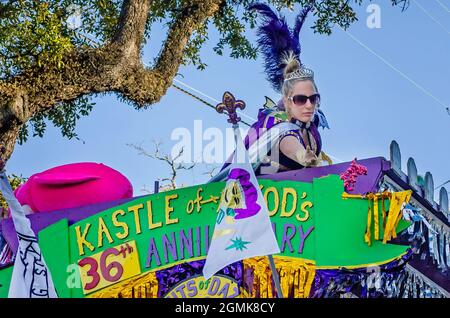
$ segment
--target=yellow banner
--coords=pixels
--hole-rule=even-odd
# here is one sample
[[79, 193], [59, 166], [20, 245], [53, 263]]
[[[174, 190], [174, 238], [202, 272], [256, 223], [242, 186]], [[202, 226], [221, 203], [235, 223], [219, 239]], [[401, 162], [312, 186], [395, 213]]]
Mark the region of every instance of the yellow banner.
[[225, 276], [216, 275], [205, 281], [202, 275], [184, 281], [178, 284], [167, 293], [165, 297], [168, 298], [235, 298], [239, 296], [240, 292], [237, 282]]
[[78, 262], [83, 290], [84, 294], [87, 294], [132, 277], [141, 273], [137, 249], [135, 241], [133, 240], [107, 249], [101, 252], [82, 259]]

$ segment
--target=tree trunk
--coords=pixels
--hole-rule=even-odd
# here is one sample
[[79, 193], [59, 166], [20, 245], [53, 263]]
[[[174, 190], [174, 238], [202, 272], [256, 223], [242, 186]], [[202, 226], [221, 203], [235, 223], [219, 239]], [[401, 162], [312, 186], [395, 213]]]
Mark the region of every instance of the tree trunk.
[[15, 143], [17, 139], [19, 134], [19, 130], [21, 126], [20, 124], [12, 124], [6, 131], [2, 131], [0, 135], [0, 144], [4, 146], [6, 151], [2, 154], [0, 154], [0, 160], [3, 160], [5, 163], [9, 159], [12, 154], [14, 150]]
[[99, 48], [86, 50], [77, 48], [67, 53], [63, 60], [63, 66], [52, 65], [36, 66], [11, 79], [0, 81], [0, 143], [4, 145], [7, 151], [1, 156], [5, 162], [11, 157], [21, 126], [38, 113], [43, 112], [63, 102], [69, 102], [87, 94], [112, 91], [120, 94], [139, 108], [158, 102], [167, 91], [176, 75], [183, 58], [184, 50], [193, 32], [201, 26], [207, 18], [213, 16], [219, 9], [219, 5], [225, 0], [185, 0], [185, 8], [171, 24], [168, 35], [154, 68], [150, 69], [143, 66], [141, 58], [141, 49], [151, 2], [147, 0], [124, 0], [117, 31], [112, 41]]

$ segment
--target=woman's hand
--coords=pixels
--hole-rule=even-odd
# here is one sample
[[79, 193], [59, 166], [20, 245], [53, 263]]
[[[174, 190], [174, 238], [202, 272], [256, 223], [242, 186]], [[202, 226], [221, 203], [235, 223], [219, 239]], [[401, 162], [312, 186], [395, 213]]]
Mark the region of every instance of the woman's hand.
[[309, 145], [307, 145], [306, 150], [306, 152], [304, 156], [304, 159], [306, 166], [316, 166], [318, 165], [320, 161], [318, 157], [316, 155], [311, 149]]
[[306, 167], [314, 166], [318, 166], [320, 164], [320, 160], [311, 149], [310, 146], [306, 146], [306, 150], [297, 138], [293, 136], [287, 136], [281, 140], [280, 147], [280, 151], [284, 154], [291, 159], [296, 161], [302, 165]]

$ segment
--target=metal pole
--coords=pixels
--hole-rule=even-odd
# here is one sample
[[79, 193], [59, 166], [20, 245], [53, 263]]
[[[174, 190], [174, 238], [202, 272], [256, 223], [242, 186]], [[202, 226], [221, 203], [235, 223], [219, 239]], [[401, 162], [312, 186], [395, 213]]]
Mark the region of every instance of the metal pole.
[[154, 192], [155, 194], [159, 193], [159, 182], [157, 179], [154, 183]]
[[275, 266], [273, 257], [272, 255], [268, 255], [269, 263], [271, 268], [272, 274], [272, 278], [276, 288], [278, 298], [283, 298], [283, 296], [279, 278], [278, 273]]
[[[245, 107], [245, 103], [241, 100], [236, 100], [234, 96], [229, 92], [225, 92], [222, 98], [222, 103], [218, 104], [216, 107], [217, 112], [222, 113], [226, 112], [229, 118], [228, 122], [233, 124], [233, 128], [235, 133], [235, 138], [236, 148], [233, 160], [233, 164], [234, 163], [238, 162], [238, 142], [236, 139], [239, 134], [240, 137], [239, 127], [238, 123], [242, 120], [237, 115], [236, 111], [239, 107], [242, 111]], [[276, 287], [277, 293], [278, 298], [283, 298], [282, 292], [279, 279], [278, 273], [277, 273], [272, 255], [268, 255], [269, 263], [271, 268], [273, 281]], [[247, 163], [251, 165], [250, 161]]]

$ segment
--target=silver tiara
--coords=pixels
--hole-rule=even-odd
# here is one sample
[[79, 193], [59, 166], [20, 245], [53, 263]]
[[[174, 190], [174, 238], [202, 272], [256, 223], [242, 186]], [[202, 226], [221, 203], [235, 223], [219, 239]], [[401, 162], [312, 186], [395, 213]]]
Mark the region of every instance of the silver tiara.
[[307, 80], [308, 79], [313, 80], [314, 78], [314, 72], [310, 69], [307, 68], [302, 65], [300, 68], [293, 72], [288, 74], [285, 78], [284, 81], [295, 79]]

